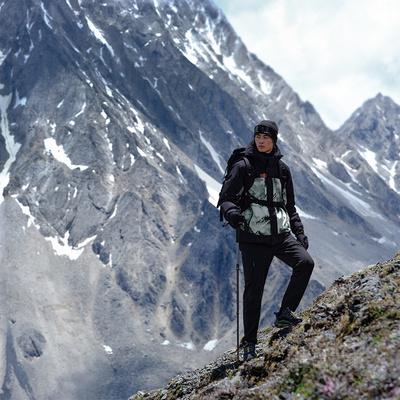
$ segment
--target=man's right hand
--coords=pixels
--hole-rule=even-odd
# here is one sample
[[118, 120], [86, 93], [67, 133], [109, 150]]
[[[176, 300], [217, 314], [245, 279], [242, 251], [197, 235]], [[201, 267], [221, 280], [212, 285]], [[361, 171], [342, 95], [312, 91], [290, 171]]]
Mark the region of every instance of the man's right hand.
[[308, 237], [303, 234], [305, 233], [299, 233], [297, 236], [297, 241], [307, 250], [309, 246], [309, 244]]
[[236, 210], [232, 210], [228, 211], [226, 216], [229, 223], [234, 229], [236, 229], [245, 222], [245, 218], [241, 213]]

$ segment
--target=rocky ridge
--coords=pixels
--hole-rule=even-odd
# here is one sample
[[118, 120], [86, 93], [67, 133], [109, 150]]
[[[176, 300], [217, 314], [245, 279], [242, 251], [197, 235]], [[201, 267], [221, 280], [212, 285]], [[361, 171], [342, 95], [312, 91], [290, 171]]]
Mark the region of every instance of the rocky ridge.
[[310, 308], [301, 314], [303, 321], [299, 326], [291, 330], [268, 327], [260, 331], [260, 338], [257, 346], [258, 358], [238, 365], [236, 359], [236, 348], [226, 352], [209, 365], [171, 380], [164, 388], [150, 392], [139, 392], [128, 400], [203, 399], [278, 399], [400, 399], [400, 312], [398, 306], [400, 299], [400, 251], [395, 257], [358, 272], [346, 278], [342, 277], [336, 280], [331, 287], [318, 297]]

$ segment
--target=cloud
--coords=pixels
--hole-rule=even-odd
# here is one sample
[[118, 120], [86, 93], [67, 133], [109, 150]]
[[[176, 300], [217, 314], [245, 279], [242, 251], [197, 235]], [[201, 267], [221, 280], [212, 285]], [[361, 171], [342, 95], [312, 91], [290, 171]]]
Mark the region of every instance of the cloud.
[[336, 129], [366, 100], [375, 96], [380, 92], [391, 97], [400, 105], [400, 34], [398, 18], [400, 14], [400, 2], [393, 0], [310, 0], [298, 1], [294, 0], [242, 1], [232, 1], [216, 0], [216, 4], [220, 7], [249, 50], [254, 53], [287, 81], [303, 100], [309, 100], [315, 107], [329, 127]]

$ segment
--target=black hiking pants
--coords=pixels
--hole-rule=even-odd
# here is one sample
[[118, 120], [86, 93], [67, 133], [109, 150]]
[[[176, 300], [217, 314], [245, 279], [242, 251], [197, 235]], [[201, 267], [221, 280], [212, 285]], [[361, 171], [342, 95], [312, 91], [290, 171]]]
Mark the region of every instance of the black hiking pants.
[[288, 308], [294, 312], [297, 308], [303, 296], [306, 289], [314, 267], [314, 262], [310, 255], [298, 241], [290, 234], [281, 242], [274, 245], [246, 243], [240, 243], [244, 272], [245, 288], [244, 286], [243, 302], [244, 340], [256, 344], [257, 342], [257, 332], [259, 325], [260, 316], [263, 292], [269, 268], [273, 258], [275, 256], [293, 269], [291, 278], [282, 300], [281, 306], [281, 310]]

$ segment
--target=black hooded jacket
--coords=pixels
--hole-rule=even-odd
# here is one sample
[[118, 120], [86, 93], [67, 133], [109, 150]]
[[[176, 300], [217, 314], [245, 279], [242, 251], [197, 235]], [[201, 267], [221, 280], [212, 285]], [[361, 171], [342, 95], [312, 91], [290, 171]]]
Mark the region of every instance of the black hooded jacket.
[[257, 149], [253, 138], [246, 147], [245, 154], [251, 165], [250, 172], [244, 160], [240, 160], [233, 166], [222, 187], [218, 204], [226, 218], [227, 212], [234, 209], [245, 216], [246, 221], [238, 230], [238, 241], [245, 243], [261, 243], [274, 244], [280, 242], [289, 234], [290, 230], [296, 235], [304, 232], [303, 224], [296, 210], [293, 183], [290, 168], [280, 159], [283, 157], [278, 147], [275, 145], [271, 153], [260, 153]]

